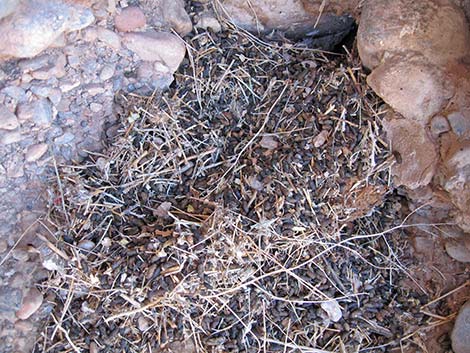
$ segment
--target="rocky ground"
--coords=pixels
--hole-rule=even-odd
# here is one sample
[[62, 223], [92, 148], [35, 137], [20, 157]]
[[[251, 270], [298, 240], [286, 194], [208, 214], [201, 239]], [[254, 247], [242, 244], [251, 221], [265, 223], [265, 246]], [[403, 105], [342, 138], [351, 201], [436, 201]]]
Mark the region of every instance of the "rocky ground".
[[[207, 11], [209, 3], [171, 1], [55, 1], [32, 0], [28, 2], [7, 1], [0, 8], [3, 23], [0, 74], [0, 235], [0, 350], [7, 352], [29, 352], [40, 329], [35, 351], [150, 351], [154, 349], [225, 351], [295, 351], [354, 349], [386, 352], [396, 347], [425, 351], [427, 346], [450, 350], [449, 331], [457, 311], [469, 295], [467, 267], [449, 259], [442, 244], [432, 239], [443, 227], [416, 227], [404, 238], [402, 218], [409, 213], [404, 197], [394, 192], [387, 173], [397, 157], [390, 154], [381, 126], [387, 107], [367, 87], [355, 48], [340, 58], [311, 52], [312, 38], [297, 45], [275, 32], [261, 40], [231, 27], [219, 34], [221, 23]], [[454, 257], [468, 256], [460, 247], [445, 244]], [[17, 2], [19, 14], [13, 21], [7, 11]], [[27, 45], [16, 45], [13, 38], [26, 38]], [[25, 2], [34, 4], [33, 11], [26, 11]], [[221, 249], [234, 247], [237, 251], [226, 253]], [[337, 261], [353, 256], [353, 262]], [[186, 348], [177, 342], [186, 338]], [[309, 259], [322, 258], [320, 265]], [[300, 177], [313, 172], [315, 178]], [[170, 92], [160, 92], [171, 84]], [[41, 19], [40, 13], [53, 14]]]

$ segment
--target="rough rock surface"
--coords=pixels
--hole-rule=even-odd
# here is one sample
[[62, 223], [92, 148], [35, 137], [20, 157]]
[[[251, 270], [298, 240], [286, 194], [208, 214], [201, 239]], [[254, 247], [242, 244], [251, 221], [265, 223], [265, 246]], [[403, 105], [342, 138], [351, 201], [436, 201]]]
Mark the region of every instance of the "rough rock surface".
[[79, 30], [88, 26], [94, 21], [94, 16], [90, 10], [78, 5], [64, 3], [59, 1], [37, 0], [32, 0], [22, 6], [12, 15], [2, 20], [0, 35], [0, 58], [11, 57], [21, 58], [32, 57], [38, 54], [45, 49], [50, 46], [59, 38], [62, 33]]
[[428, 185], [434, 175], [438, 160], [438, 156], [437, 149], [427, 135], [425, 128], [417, 122], [408, 119], [392, 117], [394, 118], [384, 121], [384, 127], [387, 132], [387, 136], [391, 143], [392, 148], [400, 157], [393, 169], [395, 177], [395, 182], [399, 185], [403, 185], [411, 189], [416, 189], [420, 187]]
[[462, 9], [455, 5], [452, 0], [369, 0], [364, 4], [359, 26], [358, 37], [358, 47], [363, 65], [370, 69], [377, 67], [382, 61], [386, 61], [388, 55], [397, 55], [397, 53], [419, 53], [435, 65], [444, 65], [450, 61], [462, 58], [470, 54], [470, 28]]
[[129, 33], [125, 34], [123, 39], [126, 47], [137, 54], [142, 60], [154, 62], [157, 61], [164, 63], [173, 73], [178, 68], [185, 55], [186, 51], [185, 45], [177, 37], [170, 33], [147, 31], [149, 32], [137, 33]]
[[455, 353], [470, 353], [470, 300], [462, 307], [459, 313], [455, 322], [454, 328], [452, 332], [452, 348]]
[[115, 26], [118, 31], [123, 32], [130, 32], [143, 27], [146, 25], [146, 19], [145, 15], [142, 10], [138, 7], [134, 6], [130, 6], [123, 9], [115, 18]]
[[304, 34], [313, 31], [328, 31], [328, 27], [335, 15], [349, 14], [353, 16], [357, 16], [360, 1], [354, 0], [343, 1], [337, 0], [327, 2], [316, 0], [262, 0], [248, 1], [226, 0], [219, 3], [217, 9], [218, 13], [225, 17], [237, 25], [248, 30], [256, 32], [266, 32], [274, 29], [286, 31], [288, 34], [295, 35]]
[[452, 96], [454, 91], [452, 83], [447, 80], [443, 72], [427, 62], [425, 58], [421, 56], [403, 57], [397, 56], [386, 61], [375, 69], [368, 77], [367, 81], [374, 91], [399, 113], [408, 118], [416, 121], [425, 126], [431, 117], [442, 110]]
[[[470, 96], [470, 26], [460, 2], [449, 0], [392, 0], [365, 1], [358, 33], [358, 48], [364, 65], [373, 70], [368, 78], [368, 83], [389, 105], [402, 115], [385, 123], [384, 127], [393, 146], [400, 155], [400, 162], [393, 167], [396, 185], [405, 186], [416, 207], [425, 204], [429, 205], [419, 210], [431, 222], [454, 222], [463, 230], [470, 233], [470, 190], [468, 186], [470, 178]], [[457, 247], [448, 245], [448, 251], [455, 258], [464, 258], [454, 251]]]

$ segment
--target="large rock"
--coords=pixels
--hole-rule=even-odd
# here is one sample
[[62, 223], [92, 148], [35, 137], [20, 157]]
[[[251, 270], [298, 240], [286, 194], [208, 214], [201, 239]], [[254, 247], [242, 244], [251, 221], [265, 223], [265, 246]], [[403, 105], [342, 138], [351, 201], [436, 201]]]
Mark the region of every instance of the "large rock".
[[395, 117], [384, 121], [384, 127], [388, 138], [391, 142], [392, 148], [399, 156], [396, 163], [393, 168], [394, 181], [397, 186], [401, 185], [412, 189], [416, 189], [428, 185], [434, 175], [437, 166], [438, 158], [436, 147], [427, 135], [425, 128], [420, 123], [407, 119], [401, 119]]
[[225, 17], [236, 25], [253, 32], [267, 32], [274, 29], [286, 31], [290, 35], [299, 35], [317, 30], [327, 32], [328, 24], [334, 16], [348, 14], [357, 15], [360, 1], [356, 0], [344, 0], [346, 1], [334, 0], [325, 2], [320, 0], [254, 0], [248, 1], [230, 0], [226, 0], [219, 3], [216, 8], [219, 14]]
[[452, 333], [451, 337], [452, 343], [452, 348], [455, 353], [470, 353], [470, 301], [468, 301], [461, 309], [456, 319]]
[[185, 44], [176, 36], [170, 33], [147, 31], [149, 32], [135, 33], [126, 33], [123, 38], [124, 45], [130, 50], [137, 54], [143, 61], [157, 62], [155, 61], [161, 62], [167, 66], [172, 72], [176, 71], [184, 58], [186, 51]]
[[419, 122], [424, 125], [427, 124], [430, 118], [441, 110], [453, 95], [454, 91], [452, 83], [447, 80], [445, 74], [438, 68], [429, 63], [423, 56], [418, 55], [414, 56], [396, 56], [389, 59], [378, 67], [368, 76], [367, 81], [374, 91], [399, 113], [405, 117]]
[[371, 69], [377, 67], [390, 53], [394, 54], [415, 52], [423, 55], [431, 62], [437, 65], [444, 65], [450, 61], [461, 59], [470, 54], [470, 28], [463, 10], [450, 0], [367, 0], [363, 7], [357, 38], [359, 52], [363, 65]]
[[73, 4], [67, 4], [60, 1], [40, 0], [31, 0], [26, 2], [11, 15], [0, 21], [0, 58], [16, 57], [21, 58], [33, 57], [54, 43], [62, 33], [81, 29], [86, 27], [94, 21], [94, 17], [91, 11], [82, 6]]
[[20, 3], [20, 0], [2, 0], [0, 3], [0, 19], [1, 19], [13, 13]]

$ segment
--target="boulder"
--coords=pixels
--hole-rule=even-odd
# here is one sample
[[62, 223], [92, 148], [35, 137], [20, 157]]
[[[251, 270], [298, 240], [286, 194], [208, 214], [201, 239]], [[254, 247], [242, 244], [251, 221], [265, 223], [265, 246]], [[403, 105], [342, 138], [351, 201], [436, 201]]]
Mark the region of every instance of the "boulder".
[[447, 81], [444, 73], [436, 67], [432, 65], [422, 56], [417, 55], [413, 57], [409, 56], [404, 57], [398, 56], [391, 58], [376, 68], [368, 77], [367, 82], [376, 93], [395, 110], [405, 117], [426, 125], [431, 117], [441, 111], [453, 95], [454, 91], [452, 84]]
[[14, 14], [1, 20], [0, 25], [0, 58], [7, 58], [11, 57], [20, 58], [26, 58], [35, 56], [54, 43], [63, 33], [82, 29], [88, 26], [94, 21], [94, 17], [91, 11], [79, 5], [64, 3], [60, 1], [38, 0], [32, 0], [27, 2], [16, 10]]
[[253, 32], [268, 32], [275, 29], [286, 31], [288, 35], [299, 36], [316, 30], [322, 32], [326, 33], [329, 24], [335, 16], [349, 14], [354, 16], [358, 14], [360, 0], [348, 0], [346, 1], [334, 0], [326, 2], [319, 0], [253, 0], [249, 1], [225, 0], [217, 4], [216, 9], [219, 14], [240, 27]]
[[363, 7], [357, 38], [359, 52], [363, 65], [371, 70], [378, 66], [390, 54], [406, 53], [415, 52], [422, 55], [432, 63], [436, 65], [446, 65], [448, 62], [458, 60], [470, 54], [470, 28], [463, 10], [451, 0], [367, 0]]

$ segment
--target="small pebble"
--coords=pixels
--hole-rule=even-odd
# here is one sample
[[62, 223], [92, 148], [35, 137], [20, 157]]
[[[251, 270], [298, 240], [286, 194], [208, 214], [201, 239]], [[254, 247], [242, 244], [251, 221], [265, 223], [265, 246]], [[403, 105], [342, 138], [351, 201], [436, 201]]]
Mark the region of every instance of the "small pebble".
[[100, 73], [100, 80], [105, 81], [106, 81], [112, 78], [114, 74], [115, 70], [115, 67], [111, 65], [105, 65]]
[[101, 104], [97, 103], [91, 103], [90, 105], [90, 109], [91, 111], [96, 113], [97, 112], [101, 111], [103, 107]]
[[0, 129], [7, 130], [14, 130], [20, 126], [19, 122], [16, 116], [16, 115], [11, 112], [5, 107], [2, 105], [0, 105]]
[[146, 25], [146, 19], [145, 15], [142, 10], [138, 7], [134, 6], [130, 6], [123, 9], [120, 14], [115, 16], [115, 26], [118, 31], [123, 32], [130, 32], [143, 27]]
[[34, 162], [38, 160], [46, 153], [48, 149], [48, 145], [44, 143], [39, 143], [41, 144], [37, 144], [29, 146], [25, 154], [25, 160], [28, 162]]
[[41, 292], [35, 288], [31, 288], [24, 297], [20, 309], [16, 312], [16, 316], [21, 320], [26, 320], [31, 316], [38, 310], [41, 305], [43, 301], [43, 296]]

